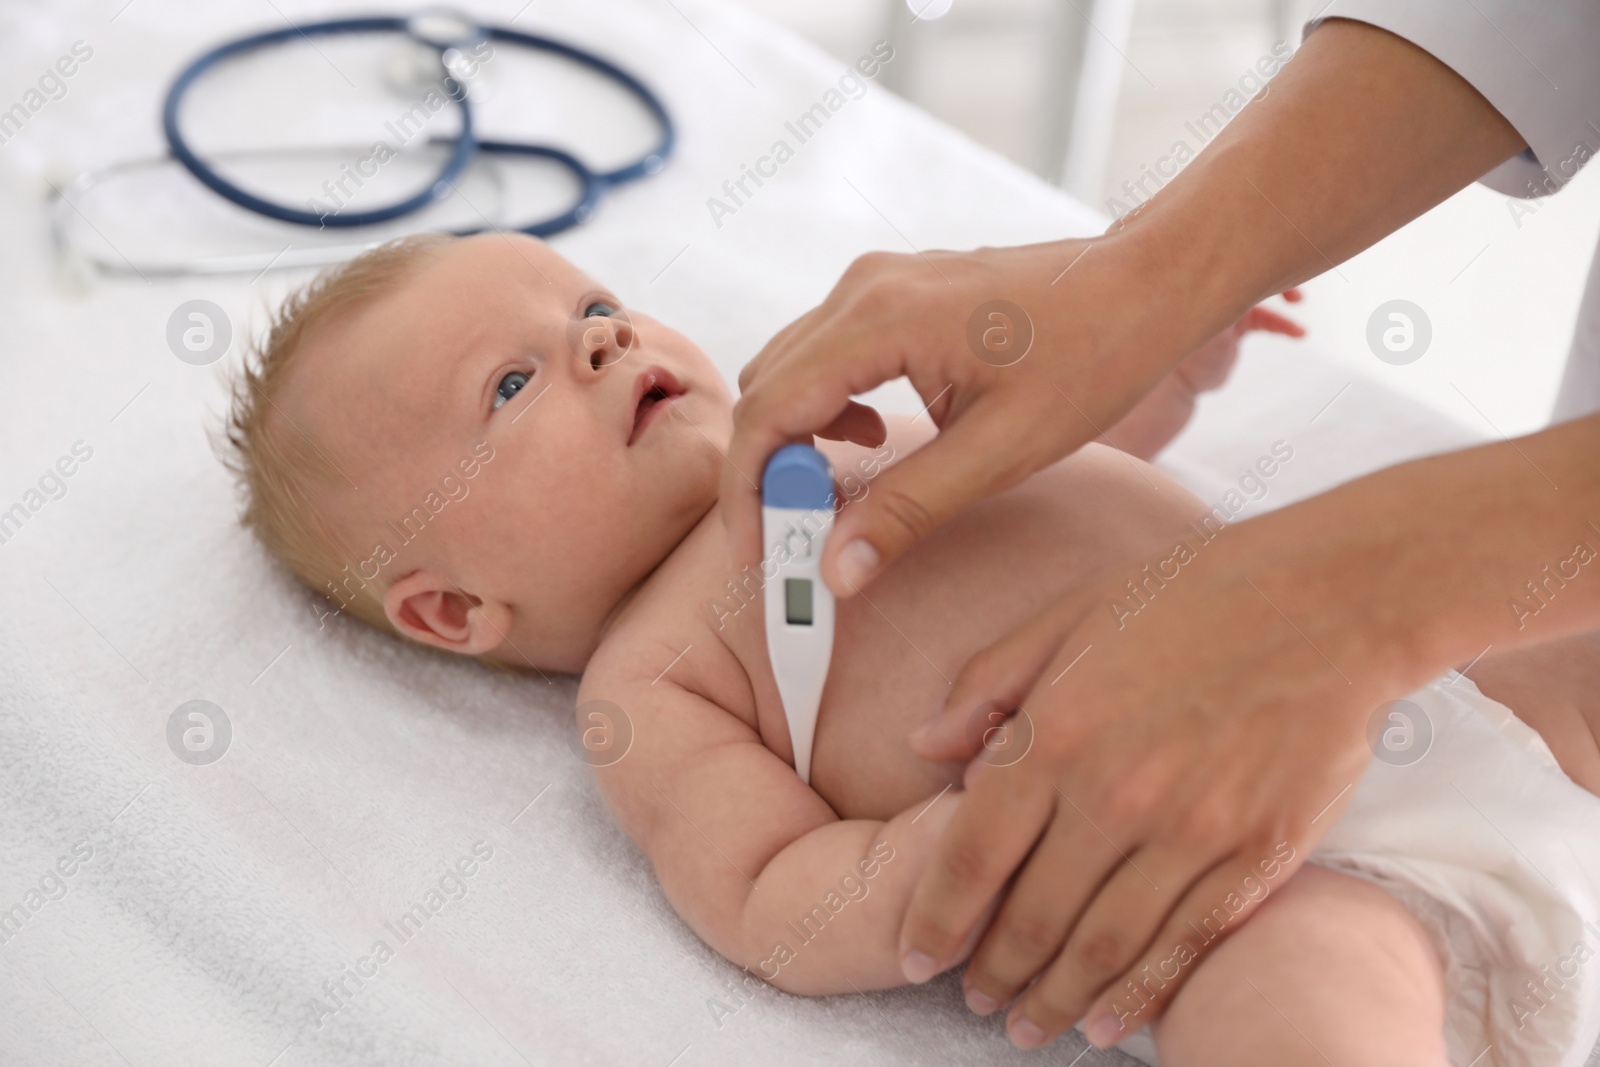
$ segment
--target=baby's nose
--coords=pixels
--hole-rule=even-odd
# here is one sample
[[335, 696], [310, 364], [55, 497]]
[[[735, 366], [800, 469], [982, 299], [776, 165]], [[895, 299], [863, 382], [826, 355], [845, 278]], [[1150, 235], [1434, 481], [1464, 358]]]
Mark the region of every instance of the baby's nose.
[[599, 371], [620, 361], [631, 351], [636, 339], [635, 331], [625, 312], [618, 310], [610, 316], [596, 316], [583, 319], [576, 323], [575, 354], [595, 371]]

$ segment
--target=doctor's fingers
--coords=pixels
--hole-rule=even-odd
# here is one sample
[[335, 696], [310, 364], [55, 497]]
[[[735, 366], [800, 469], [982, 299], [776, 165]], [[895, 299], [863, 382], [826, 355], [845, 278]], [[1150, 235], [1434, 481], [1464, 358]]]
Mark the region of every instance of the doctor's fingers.
[[[886, 439], [886, 428], [882, 417], [873, 407], [851, 400], [844, 411], [829, 424], [813, 431], [814, 435], [834, 440], [844, 440], [876, 449]], [[814, 321], [820, 309], [813, 309], [779, 333], [762, 351], [741, 369], [738, 380], [741, 393], [747, 392], [756, 387], [766, 372], [784, 357], [785, 352], [780, 346], [783, 338], [796, 335], [794, 331], [806, 328], [802, 324]]]
[[991, 388], [970, 405], [947, 416], [938, 436], [873, 478], [865, 494], [842, 511], [823, 551], [822, 576], [837, 597], [849, 597], [876, 578], [890, 563], [948, 519], [979, 500], [1017, 484], [1061, 453], [1043, 433], [1018, 433], [1018, 427], [1033, 425], [1045, 415], [1038, 396], [1008, 396]]
[[816, 431], [815, 435], [831, 440], [846, 441], [868, 448], [877, 448], [887, 441], [887, 427], [881, 414], [872, 406], [851, 400], [843, 412], [827, 425]]
[[[851, 415], [853, 397], [900, 376], [910, 376], [914, 385], [924, 379], [951, 380], [941, 369], [921, 366], [951, 361], [936, 350], [906, 342], [895, 333], [901, 327], [872, 315], [865, 318], [837, 314], [815, 319], [816, 326], [792, 347], [776, 351], [750, 379], [748, 388], [735, 405], [719, 504], [737, 564], [752, 564], [760, 558], [759, 482], [767, 460], [780, 445], [821, 432], [876, 430], [875, 416]], [[849, 596], [854, 591], [831, 574], [832, 551], [825, 558], [823, 574], [836, 596]], [[916, 507], [923, 502], [915, 497], [897, 502], [914, 523], [921, 514]], [[837, 527], [828, 540], [830, 548], [843, 540]], [[966, 457], [969, 465], [986, 465], [982, 455]], [[842, 512], [841, 522], [858, 511], [854, 504]], [[873, 434], [860, 438], [875, 445], [883, 439]], [[915, 538], [900, 538], [894, 549]], [[861, 425], [850, 427], [846, 421], [853, 418]], [[904, 476], [897, 476], [888, 483], [904, 482]], [[914, 362], [908, 362], [905, 353], [915, 353]], [[880, 495], [875, 487], [868, 496]]]
[[1059, 679], [1086, 652], [1090, 639], [1073, 636], [1101, 598], [1092, 583], [1061, 598], [1012, 631], [974, 655], [960, 670], [938, 716], [911, 735], [912, 748], [921, 758], [935, 762], [973, 758], [984, 746], [989, 729], [1002, 725], [1005, 717], [1022, 707], [1024, 698], [1039, 680]]
[[900, 932], [899, 953], [903, 975], [913, 983], [922, 983], [957, 963], [971, 935], [1012, 874], [1033, 847], [1053, 813], [1055, 793], [1046, 777], [1024, 772], [1018, 766], [970, 764], [963, 803], [941, 837], [935, 857], [919, 879]]
[[[1087, 979], [1094, 982], [1081, 997], [1081, 1008], [1086, 1008], [1100, 988], [1134, 959], [1182, 893], [1150, 855], [1120, 845], [1087, 825], [1082, 816], [1062, 801], [1045, 835], [1035, 847], [965, 969], [963, 983], [969, 1008], [985, 1015], [1010, 1002], [1066, 950], [1076, 952]], [[1168, 891], [1157, 915], [1149, 915], [1144, 923], [1124, 922], [1129, 912], [1136, 919], [1150, 912], [1157, 885]], [[1108, 884], [1114, 887], [1115, 914], [1107, 916], [1106, 892], [1095, 898], [1096, 891]], [[1080, 915], [1063, 906], [1066, 901], [1088, 902], [1094, 898], [1098, 903]]]
[[[810, 309], [777, 332], [741, 371], [739, 379], [740, 392], [747, 392], [763, 374], [792, 354], [828, 324], [873, 322], [876, 328], [892, 328], [896, 319], [907, 315], [918, 302], [914, 294], [896, 281], [917, 269], [917, 257], [887, 252], [870, 252], [856, 258], [834, 286], [822, 303]], [[955, 257], [958, 253], [930, 252], [929, 255], [943, 259]]]
[[769, 457], [781, 445], [815, 435], [842, 436], [875, 446], [884, 439], [877, 432], [881, 419], [851, 398], [909, 372], [897, 354], [910, 348], [884, 339], [893, 326], [840, 314], [838, 310], [825, 306], [809, 312], [773, 341], [741, 376], [744, 391], [733, 408], [733, 422], [720, 489], [719, 505], [736, 564], [751, 565], [760, 559], [760, 516], [759, 483]]
[[[1310, 854], [1284, 841], [1244, 847], [1218, 863], [1197, 865], [1200, 874], [1142, 953], [1103, 988], [1085, 1014], [1085, 1032], [1091, 1042], [1103, 1048], [1123, 1040], [1140, 1027], [1159, 1019], [1204, 961], [1225, 939], [1241, 928], [1277, 889], [1286, 884]], [[1032, 1012], [1035, 994], [1042, 1004], [1055, 994], [1054, 973], [1050, 974], [1025, 996], [1020, 1011]]]
[[[1083, 819], [1076, 823], [1069, 823], [1073, 836], [1061, 835], [1062, 850], [1055, 868], [1032, 873], [1040, 859], [1032, 860], [1022, 878], [1036, 877], [1040, 907], [1062, 909], [1061, 899], [1042, 895], [1077, 863], [1076, 850], [1089, 850], [1096, 835], [1103, 841], [1093, 869], [1099, 873], [1105, 850], [1110, 849], [1110, 877], [1080, 893], [1081, 879], [1074, 879], [1068, 900], [1084, 900], [1083, 910], [1061, 945], [1010, 992], [1038, 978], [1013, 1004], [1007, 1022], [1008, 1036], [1022, 1049], [1047, 1044], [1082, 1019], [1096, 999], [1150, 949], [1191, 886], [1191, 880], [1226, 856], [1195, 842], [1174, 848], [1160, 845], [1136, 848], [1115, 845], [1092, 828], [1082, 836]], [[988, 931], [998, 947], [1008, 935], [997, 921]]]
[[738, 375], [738, 385], [741, 393], [745, 393], [790, 350], [792, 340], [815, 329], [816, 325], [832, 314], [831, 310], [822, 305], [810, 309], [777, 332], [763, 347], [759, 353], [745, 364]]
[[735, 565], [750, 566], [759, 563], [762, 554], [760, 485], [767, 461], [780, 446], [795, 441], [809, 442], [813, 434], [836, 438], [843, 437], [875, 448], [885, 439], [882, 419], [874, 410], [851, 399], [872, 386], [858, 387], [862, 374], [880, 370], [883, 376], [870, 384], [898, 376], [899, 371], [892, 362], [880, 360], [871, 367], [846, 368], [847, 374], [819, 374], [793, 364], [792, 356], [766, 351], [740, 375], [745, 391], [733, 407], [733, 425], [719, 487], [719, 509]]

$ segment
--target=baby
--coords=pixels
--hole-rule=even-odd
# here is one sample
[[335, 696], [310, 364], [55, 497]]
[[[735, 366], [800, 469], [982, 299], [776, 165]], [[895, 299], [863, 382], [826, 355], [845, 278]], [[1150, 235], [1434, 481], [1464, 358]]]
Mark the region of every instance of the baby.
[[[825, 995], [903, 985], [896, 936], [913, 888], [959, 803], [964, 767], [920, 760], [906, 738], [941, 706], [951, 680], [972, 655], [1096, 573], [1157, 554], [1223, 525], [1193, 496], [1132, 454], [1094, 444], [948, 522], [837, 611], [835, 647], [816, 729], [810, 786], [800, 780], [765, 646], [759, 576], [732, 567], [715, 505], [733, 401], [718, 371], [688, 338], [636, 311], [538, 241], [514, 234], [415, 238], [386, 245], [323, 277], [284, 306], [234, 395], [229, 457], [248, 494], [245, 520], [270, 550], [338, 611], [414, 641], [518, 670], [582, 672], [578, 715], [603, 794], [620, 826], [648, 856], [673, 907], [710, 946], [760, 980], [796, 994]], [[1229, 902], [1204, 940], [1229, 936], [1200, 959], [1153, 1033], [1164, 1064], [1461, 1064], [1581, 1064], [1596, 1034], [1597, 895], [1600, 768], [1600, 634], [1482, 659], [1409, 698], [1433, 727], [1433, 751], [1411, 766], [1377, 759], [1311, 864], [1287, 877], [1296, 849], [1285, 841], [1240, 891], [1265, 905], [1231, 928]], [[823, 441], [847, 501], [871, 491], [871, 477], [933, 435], [922, 418], [895, 424], [879, 449]], [[1187, 384], [1176, 380], [1109, 435], [1153, 452], [1187, 418]], [[1126, 1036], [1148, 1021], [1142, 1007], [1176, 970], [1123, 990], [1116, 1008]], [[1030, 1047], [1046, 1035], [1015, 1019], [1011, 1039]], [[969, 1004], [993, 1012], [997, 998], [969, 988]], [[1145, 1033], [1123, 1047], [1150, 1060]]]

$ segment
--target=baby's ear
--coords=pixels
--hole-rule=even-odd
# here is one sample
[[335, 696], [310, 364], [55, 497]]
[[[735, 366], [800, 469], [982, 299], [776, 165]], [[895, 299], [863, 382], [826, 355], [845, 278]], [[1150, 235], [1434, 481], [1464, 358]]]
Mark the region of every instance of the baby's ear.
[[460, 589], [444, 575], [427, 568], [413, 572], [393, 583], [384, 594], [384, 607], [387, 618], [398, 631], [415, 641], [465, 655], [482, 655], [504, 644], [511, 621], [510, 606], [500, 601], [486, 600]]

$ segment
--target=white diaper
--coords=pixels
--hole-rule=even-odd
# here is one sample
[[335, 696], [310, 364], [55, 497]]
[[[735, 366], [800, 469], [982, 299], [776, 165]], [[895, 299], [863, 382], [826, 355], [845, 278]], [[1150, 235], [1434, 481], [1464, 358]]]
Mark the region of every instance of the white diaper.
[[[1600, 1034], [1600, 799], [1581, 788], [1563, 773], [1542, 738], [1504, 706], [1484, 696], [1468, 678], [1453, 672], [1407, 697], [1400, 709], [1415, 719], [1410, 755], [1386, 750], [1370, 762], [1346, 810], [1310, 858], [1311, 863], [1371, 880], [1395, 896], [1424, 926], [1444, 961], [1447, 995], [1445, 1034], [1450, 1061], [1460, 1067], [1583, 1067]], [[1146, 1027], [1118, 1047], [1149, 1064], [1159, 1064]], [[1422, 747], [1424, 732], [1432, 732], [1423, 755], [1407, 763]]]

